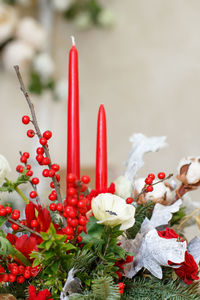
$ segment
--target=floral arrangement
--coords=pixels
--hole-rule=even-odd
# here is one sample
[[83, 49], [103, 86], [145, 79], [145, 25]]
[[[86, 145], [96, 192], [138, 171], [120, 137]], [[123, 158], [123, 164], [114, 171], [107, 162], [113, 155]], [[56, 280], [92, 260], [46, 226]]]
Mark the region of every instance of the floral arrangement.
[[[187, 218], [181, 205], [186, 193], [196, 189], [200, 184], [200, 157], [189, 157], [179, 162], [177, 179], [181, 182], [178, 186], [171, 180], [172, 174], [166, 175], [163, 171], [156, 174], [150, 173], [146, 178], [135, 179], [137, 171], [142, 167], [144, 154], [150, 151], [154, 152], [166, 146], [165, 137], [154, 137], [148, 138], [141, 134], [134, 134], [130, 139], [132, 146], [126, 166], [125, 174], [116, 179], [109, 187], [92, 189], [88, 187], [90, 180], [89, 176], [84, 175], [79, 179], [74, 173], [67, 173], [67, 195], [62, 197], [60, 191], [59, 165], [51, 161], [48, 143], [52, 136], [52, 132], [48, 130], [41, 133], [37, 120], [33, 104], [25, 87], [18, 67], [14, 66], [22, 89], [30, 109], [30, 115], [22, 115], [22, 123], [26, 126], [33, 125], [35, 129], [28, 129], [26, 135], [30, 138], [37, 137], [40, 144], [36, 149], [36, 162], [44, 168], [41, 172], [44, 178], [49, 179], [51, 191], [48, 197], [52, 204], [46, 205], [39, 195], [37, 187], [40, 182], [38, 177], [34, 177], [34, 171], [29, 163], [30, 155], [27, 151], [20, 154], [20, 164], [15, 168], [18, 175], [15, 181], [9, 180], [10, 165], [4, 156], [0, 155], [0, 191], [11, 193], [15, 191], [21, 196], [25, 203], [25, 210], [14, 209], [9, 205], [0, 204], [0, 294], [12, 294], [18, 299], [40, 300], [51, 299], [71, 300], [80, 299], [109, 299], [199, 299], [198, 277], [200, 256], [200, 238], [196, 237], [188, 242], [180, 231]], [[21, 188], [23, 184], [30, 185], [29, 198], [22, 192]]]

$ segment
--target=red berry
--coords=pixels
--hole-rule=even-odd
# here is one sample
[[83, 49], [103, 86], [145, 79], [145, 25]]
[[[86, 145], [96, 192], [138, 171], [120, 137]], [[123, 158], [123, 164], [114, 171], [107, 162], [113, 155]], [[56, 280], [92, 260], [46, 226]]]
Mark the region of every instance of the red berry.
[[145, 183], [148, 185], [152, 184], [153, 180], [151, 177], [147, 177], [145, 180]]
[[22, 173], [23, 171], [23, 166], [21, 165], [17, 165], [16, 170], [17, 172]]
[[31, 226], [32, 228], [37, 227], [38, 223], [38, 221], [36, 220], [32, 220], [31, 222]]
[[18, 230], [19, 226], [18, 225], [13, 223], [12, 226], [11, 226], [14, 231]]
[[82, 237], [81, 236], [77, 236], [77, 242], [80, 243], [81, 243], [82, 239]]
[[43, 156], [42, 154], [38, 154], [36, 157], [36, 161], [37, 159], [38, 163], [41, 163], [42, 162], [44, 157]]
[[8, 266], [8, 270], [10, 271], [13, 266], [17, 266], [17, 264], [15, 263], [10, 263]]
[[25, 221], [23, 219], [21, 222], [20, 220], [20, 224], [25, 225]]
[[76, 179], [76, 175], [71, 173], [70, 172], [67, 176], [67, 182], [69, 183], [73, 183]]
[[48, 177], [49, 175], [49, 170], [48, 169], [44, 169], [42, 173], [42, 174], [44, 177]]
[[58, 174], [54, 175], [56, 176], [56, 179], [59, 183], [60, 181], [60, 175]]
[[25, 280], [24, 276], [18, 276], [17, 281], [19, 284], [23, 284]]
[[60, 167], [58, 164], [52, 164], [52, 167], [51, 167], [55, 172], [59, 171]]
[[74, 231], [72, 227], [68, 226], [67, 225], [64, 229], [64, 232], [68, 235], [74, 235]]
[[27, 164], [26, 167], [27, 170], [30, 170], [31, 169], [31, 165]]
[[30, 156], [31, 155], [27, 152], [24, 152], [23, 155], [25, 157], [28, 159]]
[[80, 208], [84, 208], [86, 206], [86, 202], [84, 198], [83, 200], [78, 201], [77, 206]]
[[12, 219], [15, 220], [19, 219], [20, 215], [20, 211], [18, 209], [14, 209], [11, 216]]
[[51, 188], [55, 188], [53, 181], [52, 183], [51, 181], [50, 186]]
[[76, 205], [78, 201], [76, 198], [70, 198], [72, 199], [68, 199], [68, 204], [73, 206], [77, 206]]
[[77, 227], [79, 222], [78, 221], [76, 218], [72, 219], [71, 217], [69, 221], [68, 219], [69, 225], [70, 225], [75, 228]]
[[12, 208], [8, 206], [9, 207], [5, 207], [6, 212], [7, 214], [11, 214], [12, 210]]
[[148, 192], [152, 192], [153, 190], [153, 186], [152, 185], [148, 185], [146, 188], [147, 193]]
[[51, 169], [50, 169], [48, 174], [50, 178], [51, 176], [51, 178], [55, 175], [55, 171]]
[[33, 198], [32, 199], [37, 197], [37, 192], [35, 191], [31, 191], [29, 195], [31, 197], [29, 198]]
[[55, 211], [56, 209], [56, 204], [55, 203], [51, 203], [49, 206], [49, 208], [51, 211]]
[[13, 266], [11, 269], [11, 274], [16, 275], [20, 272], [19, 271], [18, 266]]
[[43, 147], [38, 147], [36, 151], [38, 155], [39, 154], [43, 154], [44, 152], [44, 151]]
[[129, 204], [131, 204], [133, 202], [133, 198], [130, 197], [126, 199], [126, 203]]
[[56, 195], [52, 193], [51, 193], [48, 198], [49, 198], [50, 201], [55, 201], [57, 199], [57, 195]]
[[155, 175], [152, 173], [148, 174], [148, 177], [153, 179], [152, 180], [156, 179], [155, 178]]
[[70, 210], [68, 213], [68, 216], [72, 218], [72, 219], [76, 218], [77, 214], [77, 211], [73, 209], [74, 210]]
[[50, 159], [48, 157], [44, 157], [42, 161], [43, 166], [44, 165], [48, 165], [50, 163]]
[[84, 184], [88, 184], [90, 181], [90, 177], [87, 175], [83, 175], [81, 179], [81, 180]]
[[43, 144], [43, 146], [47, 144], [47, 139], [43, 137], [41, 137], [39, 141], [42, 146]]
[[166, 175], [165, 174], [164, 172], [159, 172], [158, 174], [158, 178], [162, 180], [163, 179], [164, 179]]
[[27, 279], [31, 277], [31, 271], [27, 269], [25, 269], [23, 276]]
[[83, 192], [87, 190], [87, 186], [83, 184], [81, 187], [81, 192]]
[[20, 160], [22, 163], [26, 163], [27, 161], [27, 159], [23, 154], [20, 159]]
[[22, 123], [26, 125], [29, 124], [30, 120], [30, 117], [26, 115], [25, 114], [22, 118]]
[[39, 182], [39, 178], [35, 177], [33, 178], [32, 179], [32, 184], [37, 185]]
[[119, 289], [124, 289], [125, 286], [124, 283], [120, 282], [118, 284]]
[[3, 209], [0, 209], [0, 216], [5, 216], [7, 213], [5, 208], [1, 208]]
[[30, 129], [27, 131], [27, 136], [31, 138], [33, 138], [35, 134], [34, 130]]
[[76, 189], [72, 187], [70, 187], [70, 189], [69, 187], [67, 191], [68, 195], [73, 196], [76, 194]]
[[26, 176], [31, 177], [33, 175], [33, 171], [32, 170], [28, 170], [26, 174]]
[[15, 282], [16, 278], [16, 276], [12, 274], [7, 275], [9, 276], [8, 281], [11, 282]]
[[43, 133], [43, 137], [47, 140], [49, 140], [52, 136], [52, 132], [48, 130]]
[[4, 208], [4, 206], [2, 205], [0, 205], [0, 209]]
[[2, 281], [4, 282], [8, 282], [9, 280], [9, 275], [7, 274], [3, 274], [2, 277]]
[[120, 289], [119, 292], [121, 294], [125, 293], [124, 292], [124, 289]]
[[18, 270], [19, 268], [19, 274], [23, 274], [25, 269], [26, 268], [22, 265], [19, 265]]
[[79, 224], [83, 226], [87, 224], [87, 221], [85, 217], [81, 216], [79, 219]]
[[60, 203], [59, 202], [56, 206], [57, 211], [61, 212], [62, 210], [63, 212], [63, 205]]

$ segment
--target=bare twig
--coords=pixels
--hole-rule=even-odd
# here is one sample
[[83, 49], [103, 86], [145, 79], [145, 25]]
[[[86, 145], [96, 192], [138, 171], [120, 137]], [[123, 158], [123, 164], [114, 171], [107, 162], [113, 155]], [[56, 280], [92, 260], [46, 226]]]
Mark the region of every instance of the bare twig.
[[8, 220], [13, 223], [17, 224], [17, 225], [25, 230], [26, 230], [42, 238], [42, 236], [37, 232], [24, 225], [23, 225], [18, 221], [14, 220], [10, 217], [7, 217], [7, 221]]
[[[42, 135], [38, 125], [34, 107], [33, 103], [31, 101], [28, 93], [23, 82], [23, 80], [21, 74], [19, 70], [19, 66], [17, 64], [14, 68], [20, 84], [20, 88], [23, 93], [25, 97], [31, 112], [32, 118], [32, 122], [34, 126], [36, 133], [39, 139], [43, 136]], [[61, 203], [62, 203], [62, 200], [60, 190], [60, 186], [58, 181], [57, 180], [55, 174], [52, 178], [56, 192], [57, 196], [57, 200]], [[49, 151], [46, 145], [43, 146], [43, 147], [46, 157], [48, 157], [50, 162], [48, 166], [50, 170], [52, 165], [51, 158], [49, 152]]]
[[178, 225], [177, 229], [180, 230], [181, 227], [187, 222], [188, 222], [188, 220], [192, 218], [194, 215], [200, 211], [200, 208], [196, 208], [198, 209], [195, 209], [192, 213], [187, 216], [185, 216], [182, 222]]

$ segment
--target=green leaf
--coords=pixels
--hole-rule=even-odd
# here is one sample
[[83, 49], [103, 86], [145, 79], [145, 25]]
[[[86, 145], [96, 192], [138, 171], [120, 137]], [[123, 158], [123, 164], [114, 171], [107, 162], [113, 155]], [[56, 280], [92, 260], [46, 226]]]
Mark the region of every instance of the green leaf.
[[87, 234], [83, 233], [81, 233], [81, 235], [83, 238], [82, 242], [85, 243], [91, 242], [94, 243], [99, 242], [101, 239], [102, 234], [105, 227], [102, 225], [98, 224], [96, 219], [94, 218], [96, 217], [90, 217], [89, 222], [87, 224]]

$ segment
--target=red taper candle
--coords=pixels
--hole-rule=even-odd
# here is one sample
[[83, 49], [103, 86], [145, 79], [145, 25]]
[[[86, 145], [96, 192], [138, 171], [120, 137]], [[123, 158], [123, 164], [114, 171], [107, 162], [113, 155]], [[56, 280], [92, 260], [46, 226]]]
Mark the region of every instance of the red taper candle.
[[69, 64], [68, 87], [68, 119], [67, 142], [67, 175], [71, 173], [75, 174], [79, 180], [80, 177], [80, 148], [79, 125], [79, 90], [78, 67], [78, 52], [75, 46], [75, 41], [73, 36], [72, 38], [72, 47], [69, 54]]
[[107, 143], [106, 122], [106, 118], [105, 109], [103, 105], [101, 105], [99, 109], [98, 115], [97, 128], [97, 134], [96, 155], [96, 189], [99, 190], [103, 190], [107, 188]]

